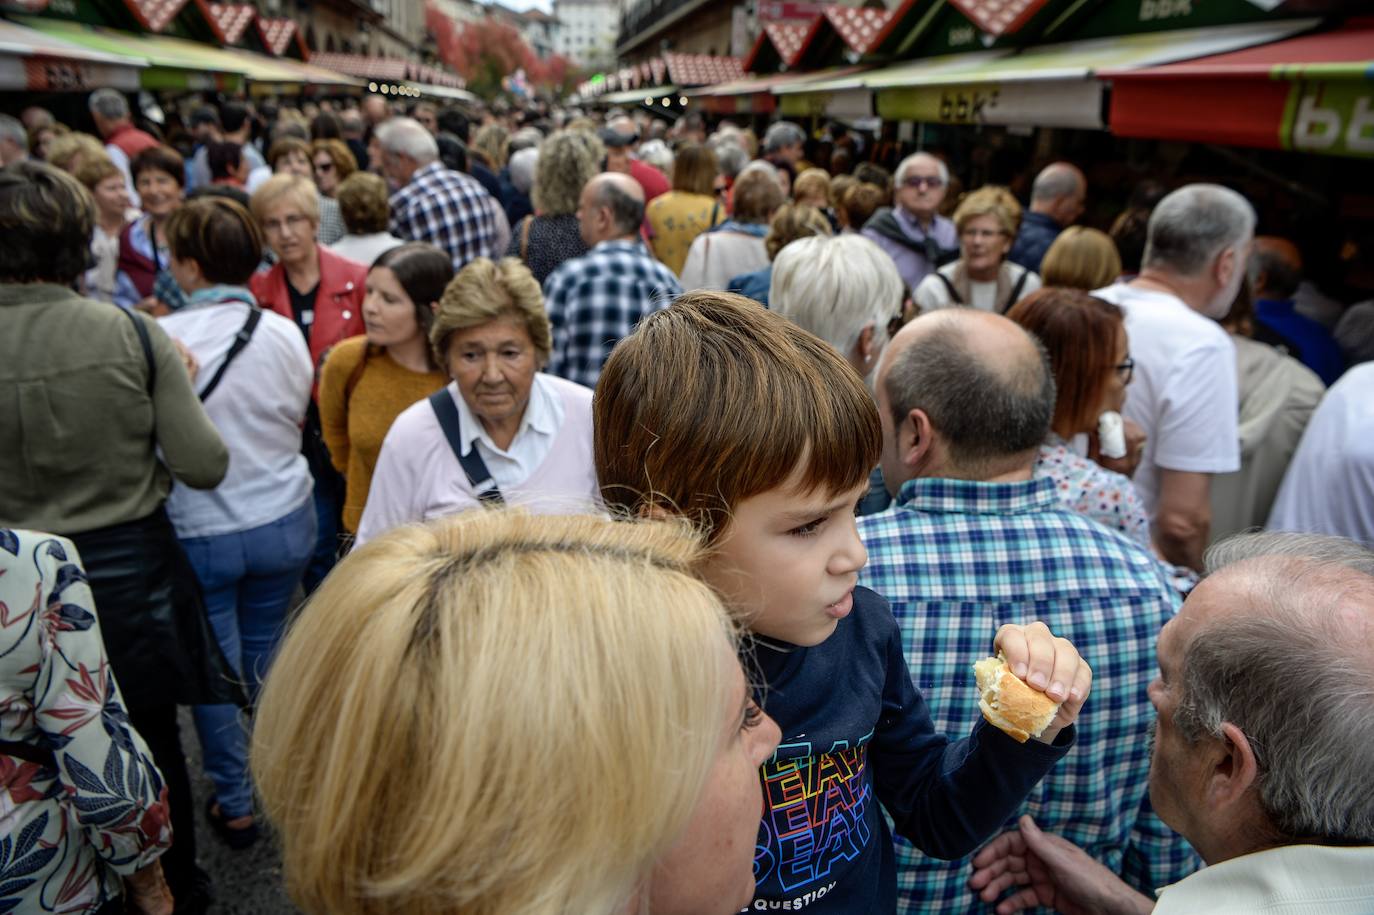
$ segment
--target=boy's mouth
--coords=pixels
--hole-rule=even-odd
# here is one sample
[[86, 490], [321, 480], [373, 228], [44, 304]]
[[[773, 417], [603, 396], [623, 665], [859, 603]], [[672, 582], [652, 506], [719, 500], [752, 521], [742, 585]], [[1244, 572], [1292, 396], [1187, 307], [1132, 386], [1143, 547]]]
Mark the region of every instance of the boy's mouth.
[[845, 618], [850, 614], [853, 604], [853, 595], [852, 590], [839, 601], [826, 607], [825, 610], [826, 614], [832, 618], [837, 620]]

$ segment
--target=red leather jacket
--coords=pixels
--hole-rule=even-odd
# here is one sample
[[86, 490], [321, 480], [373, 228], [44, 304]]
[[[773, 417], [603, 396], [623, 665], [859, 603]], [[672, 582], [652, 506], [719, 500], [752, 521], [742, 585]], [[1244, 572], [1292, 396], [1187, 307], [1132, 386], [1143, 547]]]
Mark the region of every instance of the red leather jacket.
[[[366, 266], [339, 256], [322, 245], [318, 247], [320, 279], [315, 301], [313, 318], [308, 341], [312, 359], [317, 371], [327, 350], [342, 339], [362, 334], [365, 330], [361, 310], [365, 290]], [[250, 290], [263, 308], [268, 308], [294, 321], [283, 265], [279, 263], [268, 270], [256, 273], [249, 282]]]

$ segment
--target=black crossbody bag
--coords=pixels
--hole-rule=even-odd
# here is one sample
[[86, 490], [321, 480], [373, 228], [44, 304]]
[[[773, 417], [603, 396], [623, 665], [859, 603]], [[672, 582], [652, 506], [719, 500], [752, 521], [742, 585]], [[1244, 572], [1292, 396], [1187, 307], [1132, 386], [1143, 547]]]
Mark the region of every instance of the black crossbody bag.
[[455, 457], [459, 463], [482, 504], [490, 506], [504, 505], [504, 499], [475, 445], [464, 456], [460, 416], [451, 394], [445, 386], [429, 396], [428, 400]]
[[261, 318], [262, 312], [258, 307], [250, 306], [250, 312], [246, 321], [235, 337], [226, 355], [225, 359], [204, 389], [199, 394], [199, 399], [204, 403], [213, 391], [217, 388], [225, 372], [234, 359], [238, 356], [250, 341]]

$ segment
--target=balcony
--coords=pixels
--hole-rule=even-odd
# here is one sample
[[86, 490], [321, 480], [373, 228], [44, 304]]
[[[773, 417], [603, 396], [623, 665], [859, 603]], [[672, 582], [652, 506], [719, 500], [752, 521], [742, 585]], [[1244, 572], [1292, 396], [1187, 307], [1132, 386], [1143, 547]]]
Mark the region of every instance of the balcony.
[[616, 44], [616, 53], [621, 56], [647, 41], [692, 10], [708, 4], [714, 0], [639, 0], [622, 16]]

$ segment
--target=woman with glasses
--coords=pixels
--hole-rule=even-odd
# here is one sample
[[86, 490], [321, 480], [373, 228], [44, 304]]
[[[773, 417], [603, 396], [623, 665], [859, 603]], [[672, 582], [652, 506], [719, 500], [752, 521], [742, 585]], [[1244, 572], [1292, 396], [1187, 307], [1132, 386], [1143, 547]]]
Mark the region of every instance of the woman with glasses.
[[340, 183], [357, 171], [357, 160], [347, 146], [341, 139], [317, 139], [311, 145], [311, 158], [314, 180], [322, 197], [334, 198]]
[[316, 178], [311, 145], [300, 138], [288, 136], [273, 142], [267, 154], [267, 161], [274, 175], [297, 175], [310, 181], [316, 190], [316, 237], [321, 245], [332, 245], [347, 233], [338, 204], [334, 199], [321, 193], [315, 184]]
[[653, 199], [645, 209], [650, 231], [649, 244], [655, 256], [680, 277], [692, 243], [699, 235], [727, 219], [726, 205], [714, 194], [714, 184], [721, 176], [716, 155], [708, 145], [686, 144], [679, 149], [674, 160], [672, 190]]
[[[1133, 372], [1123, 314], [1119, 307], [1075, 289], [1049, 287], [1025, 297], [1007, 312], [1007, 317], [1038, 337], [1048, 352], [1058, 392], [1051, 432], [1036, 461], [1035, 476], [1054, 479], [1061, 501], [1070, 508], [1128, 536], [1152, 551], [1148, 516], [1129, 478], [1095, 462], [1102, 448], [1098, 433], [1100, 416], [1121, 410]], [[1144, 437], [1135, 430], [1127, 437], [1128, 461], [1137, 463], [1144, 445]], [[1089, 458], [1081, 455], [1070, 444], [1078, 435], [1087, 437]]]
[[[312, 366], [320, 366], [328, 350], [342, 339], [365, 333], [362, 306], [365, 291], [367, 267], [342, 257], [316, 241], [319, 215], [317, 190], [308, 179], [297, 174], [278, 174], [267, 180], [251, 197], [251, 207], [266, 242], [278, 256], [278, 264], [251, 277], [250, 290], [261, 306], [293, 320], [308, 343]], [[313, 400], [307, 412], [303, 446], [314, 480], [314, 497], [318, 526], [315, 556], [307, 569], [304, 584], [309, 593], [331, 568], [337, 548], [344, 484], [332, 465], [322, 437], [318, 410]]]
[[959, 259], [940, 268], [923, 279], [915, 290], [916, 301], [923, 311], [958, 306], [1003, 313], [1023, 297], [1039, 289], [1042, 282], [1037, 274], [1006, 259], [1017, 233], [1021, 218], [1021, 206], [1005, 187], [989, 185], [972, 192], [961, 201], [953, 216], [960, 247]]

